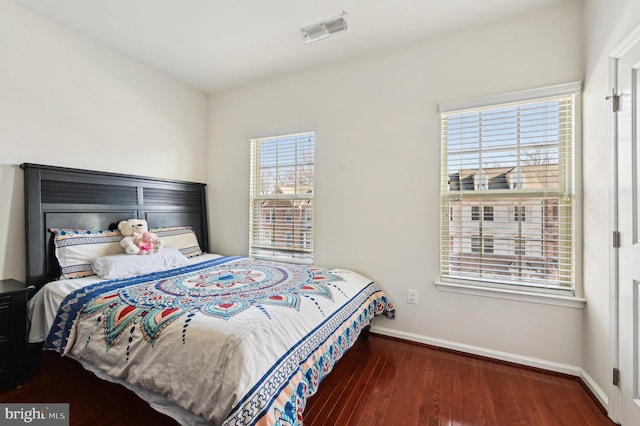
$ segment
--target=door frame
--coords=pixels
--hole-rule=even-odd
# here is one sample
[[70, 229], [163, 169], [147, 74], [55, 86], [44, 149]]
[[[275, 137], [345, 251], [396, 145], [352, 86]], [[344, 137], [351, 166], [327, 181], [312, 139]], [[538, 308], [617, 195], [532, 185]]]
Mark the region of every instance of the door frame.
[[[610, 372], [619, 367], [619, 303], [618, 248], [611, 244], [609, 253], [610, 267], [609, 308], [609, 344]], [[609, 183], [610, 187], [610, 236], [619, 231], [618, 216], [618, 131], [617, 114], [611, 106], [612, 99], [609, 99], [609, 137], [610, 171]], [[612, 50], [609, 56], [609, 89], [618, 94], [618, 62], [621, 57], [640, 41], [640, 24], [634, 29]], [[613, 385], [613, 379], [609, 385], [607, 408], [608, 416], [615, 422], [619, 422], [619, 408], [620, 390], [617, 385]]]

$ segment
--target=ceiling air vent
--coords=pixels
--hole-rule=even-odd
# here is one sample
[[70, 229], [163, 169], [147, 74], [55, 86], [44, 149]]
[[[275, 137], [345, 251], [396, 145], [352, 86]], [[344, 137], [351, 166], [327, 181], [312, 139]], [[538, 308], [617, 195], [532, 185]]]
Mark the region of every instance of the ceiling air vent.
[[332, 34], [347, 30], [347, 23], [345, 19], [346, 12], [344, 12], [338, 16], [313, 25], [308, 26], [301, 29], [305, 43], [309, 43], [329, 37]]

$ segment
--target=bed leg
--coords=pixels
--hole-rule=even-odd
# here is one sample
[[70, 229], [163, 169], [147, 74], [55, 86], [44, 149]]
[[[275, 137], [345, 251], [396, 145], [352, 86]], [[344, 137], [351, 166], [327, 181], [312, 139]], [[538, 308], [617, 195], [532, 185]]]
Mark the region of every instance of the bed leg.
[[362, 329], [361, 336], [362, 340], [367, 341], [370, 333], [371, 325], [367, 325]]
[[43, 349], [44, 342], [40, 342], [38, 343], [28, 343], [27, 352], [27, 360], [28, 376], [34, 370], [39, 362]]

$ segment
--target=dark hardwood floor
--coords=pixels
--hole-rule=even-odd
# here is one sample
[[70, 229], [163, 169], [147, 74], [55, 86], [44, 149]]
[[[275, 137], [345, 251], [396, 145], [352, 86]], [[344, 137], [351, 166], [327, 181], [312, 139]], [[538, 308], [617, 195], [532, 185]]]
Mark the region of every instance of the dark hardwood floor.
[[613, 425], [600, 406], [577, 378], [536, 370], [379, 336], [372, 334], [366, 342], [359, 342], [336, 366], [331, 374], [322, 382], [318, 391], [308, 402], [305, 411], [305, 425], [500, 425], [510, 426]]
[[[451, 352], [371, 334], [367, 341], [361, 340], [338, 362], [333, 371], [321, 384], [317, 393], [308, 400], [305, 412], [305, 426], [333, 425], [524, 425], [528, 426], [589, 425], [613, 425], [578, 379]], [[125, 388], [98, 379], [71, 359], [62, 358], [50, 351], [45, 351], [29, 381], [19, 388], [0, 393], [0, 402], [70, 402], [70, 425], [176, 425], [174, 421], [156, 412]]]

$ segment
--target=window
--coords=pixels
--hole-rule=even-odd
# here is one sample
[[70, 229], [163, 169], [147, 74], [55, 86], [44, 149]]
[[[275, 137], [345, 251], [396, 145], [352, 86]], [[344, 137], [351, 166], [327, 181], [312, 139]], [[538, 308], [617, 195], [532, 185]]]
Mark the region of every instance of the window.
[[483, 238], [483, 252], [489, 254], [493, 254], [494, 252], [494, 240], [493, 236], [488, 235], [484, 235]]
[[494, 241], [492, 236], [486, 235], [483, 236], [479, 235], [473, 235], [471, 238], [471, 253], [483, 253], [492, 254], [494, 251]]
[[311, 208], [306, 208], [309, 207], [303, 204], [302, 206], [303, 208], [303, 221], [306, 222], [311, 222], [313, 217], [313, 212]]
[[480, 219], [480, 215], [481, 207], [479, 206], [472, 206], [471, 215], [471, 219], [474, 221], [479, 221]]
[[286, 248], [287, 247], [292, 247], [293, 245], [294, 238], [292, 233], [288, 233], [286, 234], [285, 235], [285, 239], [284, 239]]
[[479, 235], [473, 235], [471, 238], [471, 252], [474, 253], [480, 253], [482, 250], [482, 237]]
[[314, 132], [304, 133], [251, 140], [250, 183], [250, 256], [255, 257], [309, 263], [313, 262], [313, 243], [315, 136]]
[[471, 220], [476, 221], [480, 220], [480, 212], [483, 211], [483, 221], [494, 221], [493, 206], [483, 206], [485, 207], [477, 206], [471, 206]]
[[[441, 223], [441, 276], [443, 280], [458, 280], [492, 286], [521, 286], [574, 291], [574, 251], [573, 240], [574, 198], [573, 155], [575, 119], [575, 99], [580, 87], [578, 83], [464, 102], [441, 105], [442, 176], [441, 197], [443, 216]], [[449, 212], [466, 210], [472, 214], [454, 216]]]
[[304, 232], [303, 235], [303, 246], [306, 248], [310, 248], [311, 246], [311, 233], [309, 232]]
[[285, 211], [285, 222], [288, 223], [293, 223], [294, 219], [294, 213], [293, 209], [289, 209]]
[[265, 223], [272, 223], [274, 222], [275, 214], [274, 209], [273, 209], [266, 206], [261, 209]]
[[493, 221], [494, 219], [494, 208], [491, 206], [485, 206], [483, 212], [484, 210], [484, 215], [483, 217], [484, 221]]
[[261, 236], [262, 240], [261, 244], [271, 244], [274, 242], [273, 237], [273, 233], [269, 231], [265, 231]]

